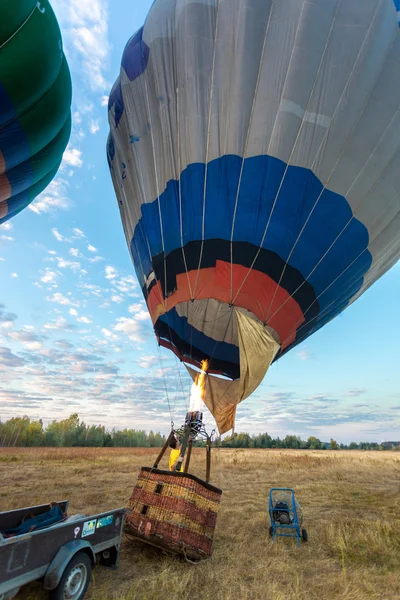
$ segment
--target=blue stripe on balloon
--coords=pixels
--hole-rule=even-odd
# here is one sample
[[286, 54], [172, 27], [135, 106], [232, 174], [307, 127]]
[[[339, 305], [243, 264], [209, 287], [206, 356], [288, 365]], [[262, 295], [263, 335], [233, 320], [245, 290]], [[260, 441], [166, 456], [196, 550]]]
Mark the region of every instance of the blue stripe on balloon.
[[187, 318], [179, 316], [175, 308], [169, 311], [167, 315], [162, 315], [159, 319], [175, 331], [178, 336], [202, 352], [205, 356], [214, 357], [212, 359], [230, 362], [239, 366], [239, 350], [238, 346], [224, 342], [217, 342], [212, 338], [199, 331], [188, 323]]
[[4, 157], [6, 171], [27, 160], [30, 156], [30, 146], [26, 134], [17, 119], [17, 115], [4, 85], [0, 83], [0, 104], [1, 108], [0, 121], [0, 149]]
[[114, 113], [115, 127], [118, 127], [121, 118], [123, 114], [124, 106], [120, 78], [119, 76], [111, 92], [108, 103], [108, 109], [109, 111], [113, 105], [114, 107]]
[[[326, 189], [311, 171], [304, 168], [288, 166], [281, 190], [279, 189], [286, 167], [284, 162], [269, 156], [260, 156], [245, 159], [237, 207], [233, 240], [250, 243], [275, 252], [286, 262], [291, 253], [288, 264], [298, 270], [310, 282], [318, 296], [329, 287], [322, 297], [321, 310], [341, 293], [347, 282], [363, 276], [369, 270], [372, 260], [370, 252], [364, 252], [361, 259], [350, 266], [368, 246], [369, 238], [367, 228], [353, 216], [347, 200], [342, 196]], [[149, 252], [155, 257], [163, 251], [159, 211], [163, 225], [164, 249], [166, 254], [181, 246], [178, 182], [170, 180], [160, 198], [160, 212], [158, 200], [142, 205], [142, 217], [135, 230], [131, 245], [132, 255], [151, 271]], [[229, 155], [210, 162], [207, 171], [205, 223], [205, 239], [221, 239], [230, 240], [237, 189], [242, 161], [241, 157]], [[188, 166], [181, 174], [183, 245], [191, 241], [202, 239], [202, 228], [205, 164], [196, 163]], [[271, 216], [264, 241], [263, 237], [271, 211]], [[148, 247], [143, 236], [143, 230], [147, 235]], [[311, 273], [319, 262], [319, 266]]]
[[[10, 171], [6, 173], [8, 180], [11, 186], [11, 196], [15, 196], [29, 189], [33, 185], [34, 181], [34, 177], [30, 160], [27, 160], [21, 164], [20, 164], [15, 167]], [[9, 203], [9, 199], [7, 202]]]
[[394, 4], [397, 12], [397, 16], [399, 24], [400, 27], [400, 0], [394, 0]]
[[0, 128], [11, 119], [15, 118], [16, 114], [14, 107], [6, 89], [0, 81], [0, 104], [1, 108], [0, 117]]
[[126, 46], [122, 58], [121, 65], [124, 69], [130, 81], [133, 81], [141, 75], [146, 70], [150, 52], [149, 48], [142, 38], [143, 34], [143, 27], [131, 37]]

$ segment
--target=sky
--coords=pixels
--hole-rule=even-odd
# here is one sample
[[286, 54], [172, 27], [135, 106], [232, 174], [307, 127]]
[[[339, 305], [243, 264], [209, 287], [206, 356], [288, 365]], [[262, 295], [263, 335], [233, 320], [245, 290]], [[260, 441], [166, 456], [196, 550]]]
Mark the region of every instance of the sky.
[[[73, 82], [73, 132], [57, 177], [27, 210], [0, 227], [0, 279], [3, 283], [0, 301], [0, 419], [24, 415], [43, 419], [45, 423], [77, 413], [86, 423], [100, 423], [111, 429], [128, 427], [169, 432], [171, 420], [179, 427], [187, 410], [191, 381], [184, 368], [170, 352], [158, 348], [128, 250], [107, 165], [105, 146], [108, 132], [107, 105], [109, 91], [118, 74], [124, 44], [142, 24], [151, 5], [151, 0], [53, 0], [52, 4], [60, 24]], [[304, 438], [314, 435], [328, 441], [332, 437], [340, 442], [400, 440], [400, 316], [399, 311], [400, 262], [345, 312], [272, 366], [257, 392], [238, 407], [235, 430], [252, 433], [266, 432], [276, 437], [294, 433]], [[209, 413], [205, 420], [210, 431], [215, 426]]]

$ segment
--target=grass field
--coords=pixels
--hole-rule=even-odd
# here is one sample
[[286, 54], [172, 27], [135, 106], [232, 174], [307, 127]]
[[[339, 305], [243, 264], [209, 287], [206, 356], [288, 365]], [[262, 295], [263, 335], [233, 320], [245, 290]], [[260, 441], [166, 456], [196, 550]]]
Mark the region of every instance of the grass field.
[[[365, 452], [214, 449], [213, 455], [212, 483], [224, 490], [215, 538], [213, 559], [193, 567], [176, 558], [163, 555], [157, 550], [146, 546], [135, 546], [124, 539], [119, 571], [96, 568], [87, 598], [94, 600], [179, 600], [189, 598], [193, 600], [387, 600], [400, 599], [400, 452]], [[69, 498], [71, 512], [93, 513], [125, 505], [133, 487], [139, 466], [151, 465], [158, 451], [149, 449], [0, 449], [0, 509], [4, 510]], [[274, 486], [294, 487], [305, 514], [305, 525], [309, 533], [309, 542], [298, 549], [293, 541], [280, 539], [274, 544], [268, 536], [267, 499], [268, 489]], [[193, 473], [201, 477], [204, 473], [205, 451], [196, 449], [192, 461]], [[20, 593], [19, 598], [40, 600], [47, 597], [37, 583]]]

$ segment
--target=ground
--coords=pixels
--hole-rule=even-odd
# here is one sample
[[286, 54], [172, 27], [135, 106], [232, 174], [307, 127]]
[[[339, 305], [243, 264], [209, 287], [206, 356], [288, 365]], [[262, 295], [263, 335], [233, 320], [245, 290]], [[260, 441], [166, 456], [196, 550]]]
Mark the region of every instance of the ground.
[[[176, 558], [162, 555], [158, 550], [144, 546], [135, 546], [124, 539], [119, 571], [96, 568], [87, 598], [93, 600], [264, 600], [400, 600], [400, 452], [254, 450], [250, 449], [214, 449], [211, 482], [224, 490], [215, 535], [213, 558], [193, 567]], [[0, 450], [0, 511], [69, 498], [71, 515], [75, 512], [90, 514], [126, 505], [140, 466], [152, 464], [158, 449], [4, 449]], [[274, 544], [268, 536], [267, 496], [273, 486], [294, 487], [304, 512], [310, 542], [298, 549], [293, 541], [280, 539]], [[205, 451], [196, 448], [192, 461], [193, 473], [203, 478], [205, 467]], [[19, 600], [46, 599], [46, 594], [37, 583], [20, 593]]]

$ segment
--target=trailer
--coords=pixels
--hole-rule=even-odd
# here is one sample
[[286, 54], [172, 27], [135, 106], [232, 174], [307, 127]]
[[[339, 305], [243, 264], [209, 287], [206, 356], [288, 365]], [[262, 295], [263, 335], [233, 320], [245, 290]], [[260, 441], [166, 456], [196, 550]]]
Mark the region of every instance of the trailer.
[[[34, 581], [40, 581], [52, 600], [80, 600], [84, 597], [90, 582], [92, 569], [98, 564], [117, 569], [120, 551], [125, 509], [121, 508], [89, 516], [80, 514], [68, 516], [68, 500], [63, 501], [14, 510], [0, 513], [0, 581], [0, 600], [9, 600], [15, 597], [22, 586]], [[27, 532], [21, 534], [26, 524]]]

